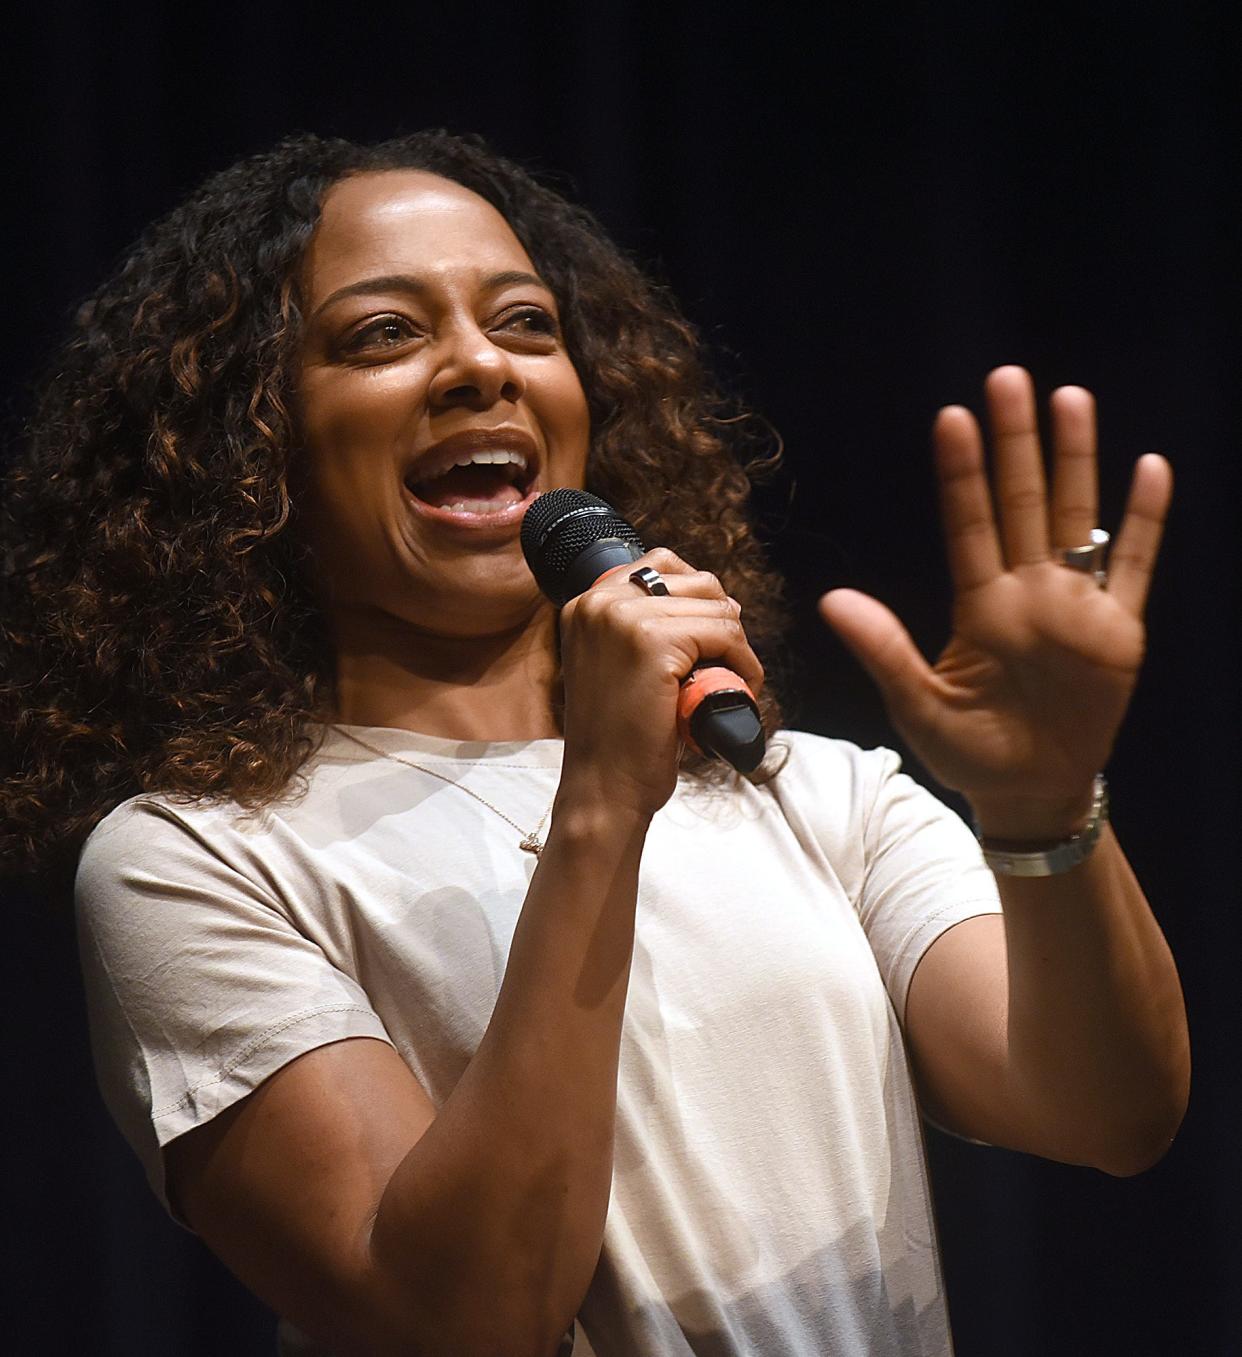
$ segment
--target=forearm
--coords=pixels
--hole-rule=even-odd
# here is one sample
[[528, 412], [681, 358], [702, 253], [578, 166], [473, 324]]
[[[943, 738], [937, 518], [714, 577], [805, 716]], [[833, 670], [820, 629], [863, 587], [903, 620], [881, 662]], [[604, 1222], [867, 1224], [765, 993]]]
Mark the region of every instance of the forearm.
[[563, 788], [544, 850], [517, 925], [499, 998], [478, 1050], [434, 1122], [395, 1172], [381, 1200], [372, 1233], [371, 1257], [390, 1287], [416, 1299], [418, 1333], [432, 1335], [435, 1353], [538, 1352], [552, 1348], [576, 1311], [598, 1260], [611, 1183], [618, 1055], [632, 950], [638, 870], [647, 823], [643, 817], [587, 806]]
[[1010, 1097], [1020, 1102], [1027, 1125], [1038, 1128], [1038, 1152], [1064, 1161], [1088, 1163], [1119, 1175], [1149, 1167], [1168, 1147], [1184, 1114], [1189, 1088], [1190, 1056], [1183, 996], [1173, 959], [1139, 885], [1111, 831], [1106, 830], [1092, 856], [1069, 872], [1045, 878], [997, 877], [1004, 911], [1008, 977], [1008, 1080]]

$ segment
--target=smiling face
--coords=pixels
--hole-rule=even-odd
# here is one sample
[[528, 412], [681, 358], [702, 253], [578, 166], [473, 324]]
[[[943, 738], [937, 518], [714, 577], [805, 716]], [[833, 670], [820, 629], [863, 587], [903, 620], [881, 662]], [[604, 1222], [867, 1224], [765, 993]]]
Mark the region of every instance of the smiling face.
[[320, 579], [333, 613], [378, 614], [442, 636], [484, 636], [521, 625], [538, 608], [539, 596], [518, 544], [522, 514], [537, 493], [556, 486], [583, 486], [589, 433], [587, 399], [561, 339], [557, 303], [499, 211], [465, 187], [426, 172], [401, 170], [353, 175], [330, 188], [304, 263], [303, 300], [306, 328], [298, 396], [309, 488], [302, 506]]

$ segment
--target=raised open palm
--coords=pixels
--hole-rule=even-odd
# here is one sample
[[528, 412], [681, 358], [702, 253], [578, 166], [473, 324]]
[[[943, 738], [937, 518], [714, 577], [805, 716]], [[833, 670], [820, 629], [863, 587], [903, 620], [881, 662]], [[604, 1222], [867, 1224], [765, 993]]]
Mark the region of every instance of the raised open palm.
[[1019, 837], [1055, 835], [1069, 829], [1089, 804], [1092, 778], [1105, 765], [1129, 701], [1144, 653], [1143, 611], [1171, 493], [1172, 474], [1166, 459], [1150, 453], [1137, 462], [1121, 527], [1108, 560], [1108, 587], [1060, 563], [1060, 550], [1085, 544], [1098, 521], [1094, 401], [1082, 388], [1062, 387], [1052, 395], [1053, 479], [1048, 499], [1031, 377], [1021, 368], [1004, 366], [989, 375], [985, 388], [993, 455], [990, 487], [979, 426], [966, 408], [949, 406], [939, 413], [933, 433], [949, 562], [955, 591], [951, 638], [933, 666], [924, 661], [901, 622], [880, 602], [851, 590], [833, 590], [820, 601], [821, 612], [880, 686], [893, 723], [935, 778], [969, 798], [986, 832]]

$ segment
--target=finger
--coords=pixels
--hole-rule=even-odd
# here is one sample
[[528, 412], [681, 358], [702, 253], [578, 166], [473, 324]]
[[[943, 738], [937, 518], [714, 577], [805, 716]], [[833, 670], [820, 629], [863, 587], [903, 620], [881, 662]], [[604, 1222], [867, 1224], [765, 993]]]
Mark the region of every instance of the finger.
[[716, 601], [729, 599], [729, 596], [718, 577], [711, 572], [692, 570], [685, 574], [675, 575], [663, 575], [670, 595], [676, 597], [692, 598]]
[[635, 573], [645, 568], [660, 576], [670, 595], [707, 598], [728, 598], [727, 593], [717, 576], [709, 572], [696, 570], [667, 548], [655, 548], [635, 560], [611, 568], [600, 575], [591, 589], [609, 588], [617, 591], [634, 590], [647, 591], [642, 583], [632, 578]]
[[561, 610], [562, 626], [581, 616], [601, 622], [615, 618], [617, 625], [636, 627], [664, 618], [721, 620], [734, 623], [740, 619], [741, 607], [737, 601], [727, 596], [678, 595], [671, 591], [666, 595], [646, 595], [622, 577], [621, 587], [594, 587], [573, 599]]
[[1044, 562], [1049, 554], [1046, 490], [1033, 387], [1029, 374], [1021, 367], [1009, 366], [995, 369], [985, 381], [985, 397], [994, 452], [994, 474], [1001, 535], [1008, 567]]
[[611, 595], [604, 607], [617, 610], [617, 615], [628, 622], [639, 623], [658, 618], [700, 619], [733, 622], [740, 620], [741, 608], [737, 601], [728, 597], [708, 597], [672, 594], [647, 598], [635, 591], [631, 594]]
[[819, 602], [819, 612], [863, 666], [880, 689], [890, 713], [899, 724], [911, 726], [930, 724], [935, 703], [932, 693], [932, 672], [903, 625], [891, 611], [877, 600], [851, 589], [835, 589], [824, 595]]
[[1121, 529], [1108, 560], [1108, 592], [1136, 616], [1141, 614], [1147, 598], [1172, 493], [1172, 470], [1167, 460], [1158, 454], [1147, 454], [1137, 461]]
[[932, 429], [949, 568], [957, 592], [962, 593], [990, 581], [1005, 570], [984, 466], [982, 440], [974, 417], [962, 406], [949, 406], [941, 410]]
[[741, 677], [756, 695], [761, 691], [764, 683], [764, 671], [761, 663], [748, 642], [743, 629], [736, 617], [663, 616], [644, 620], [639, 629], [644, 643], [668, 657], [668, 678], [680, 684], [695, 666], [708, 661], [721, 664]]
[[731, 598], [661, 596], [648, 598], [635, 591], [593, 588], [571, 600], [560, 613], [563, 630], [592, 638], [587, 647], [599, 654], [606, 635], [622, 641], [627, 665], [660, 656], [665, 677], [676, 684], [682, 682], [694, 666], [706, 660], [719, 661], [736, 671], [757, 693], [765, 680], [762, 666], [749, 644], [740, 620], [741, 607]]
[[646, 565], [665, 575], [686, 576], [704, 573], [698, 571], [670, 549], [665, 547], [657, 547], [648, 551], [634, 564], [634, 568]]
[[1051, 521], [1052, 545], [1058, 549], [1087, 545], [1091, 531], [1098, 526], [1098, 505], [1095, 402], [1091, 393], [1080, 387], [1066, 386], [1053, 393], [1050, 402], [1055, 460], [1054, 464]]

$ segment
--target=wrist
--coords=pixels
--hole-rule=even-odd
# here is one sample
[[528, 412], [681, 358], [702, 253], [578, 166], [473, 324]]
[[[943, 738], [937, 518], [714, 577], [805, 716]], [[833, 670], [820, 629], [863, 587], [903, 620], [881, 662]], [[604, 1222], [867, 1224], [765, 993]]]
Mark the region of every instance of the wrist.
[[968, 797], [976, 833], [982, 839], [1029, 846], [1035, 848], [1063, 841], [1082, 832], [1090, 820], [1096, 797], [1096, 785], [1093, 779], [1078, 794], [1049, 798], [1021, 795]]
[[638, 798], [625, 796], [614, 780], [567, 772], [563, 776], [553, 804], [549, 834], [556, 830], [558, 838], [604, 840], [615, 838], [624, 841], [636, 833], [645, 835], [655, 812]]
[[[1078, 827], [1058, 839], [1034, 840], [1028, 838], [1004, 839], [988, 834], [977, 823], [976, 832], [986, 863], [997, 876], [1020, 877], [1045, 877], [1057, 875], [1075, 868], [1092, 854], [1109, 820], [1108, 786], [1102, 774], [1097, 774], [1093, 784], [1092, 800], [1085, 821]], [[1022, 822], [1025, 829], [1030, 826], [1030, 820]]]

